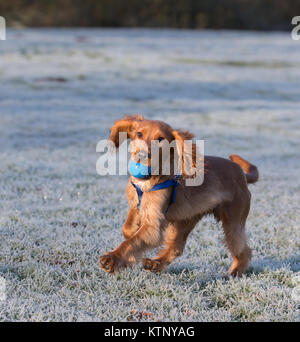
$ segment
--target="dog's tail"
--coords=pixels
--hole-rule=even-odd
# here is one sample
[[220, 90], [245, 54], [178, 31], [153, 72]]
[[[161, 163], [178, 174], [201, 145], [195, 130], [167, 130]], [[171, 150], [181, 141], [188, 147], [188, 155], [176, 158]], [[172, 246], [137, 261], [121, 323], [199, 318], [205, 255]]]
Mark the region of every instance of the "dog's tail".
[[253, 183], [257, 182], [259, 177], [259, 173], [257, 167], [246, 160], [235, 154], [231, 154], [229, 158], [234, 162], [241, 166], [242, 169], [244, 170], [247, 181], [247, 183]]

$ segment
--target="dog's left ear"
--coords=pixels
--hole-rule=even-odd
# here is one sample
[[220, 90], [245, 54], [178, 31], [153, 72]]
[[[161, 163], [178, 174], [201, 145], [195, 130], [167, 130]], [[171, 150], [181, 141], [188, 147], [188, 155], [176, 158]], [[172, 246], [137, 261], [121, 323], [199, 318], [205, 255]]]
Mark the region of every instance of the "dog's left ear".
[[183, 130], [175, 130], [172, 132], [175, 139], [176, 140], [181, 141], [183, 144], [184, 140], [192, 140], [194, 138], [194, 134], [191, 133], [191, 132]]
[[193, 142], [191, 151], [184, 151], [184, 141], [187, 140], [193, 140], [194, 136], [195, 135], [189, 132], [190, 131], [180, 130], [174, 130], [172, 133], [176, 141], [177, 151], [179, 159], [180, 157], [181, 162], [182, 174], [185, 176], [191, 176], [185, 172], [185, 162], [186, 162], [184, 154], [186, 154], [186, 157], [188, 157], [190, 166], [186, 165], [187, 168], [193, 167], [195, 166], [196, 156], [196, 146]]
[[110, 140], [115, 144], [116, 148], [118, 148], [120, 144], [124, 141], [119, 141], [119, 133], [122, 132], [126, 132], [129, 138], [132, 138], [132, 134], [137, 123], [144, 120], [143, 116], [139, 114], [135, 114], [137, 115], [128, 115], [121, 119], [116, 121], [109, 131], [111, 131], [109, 139]]

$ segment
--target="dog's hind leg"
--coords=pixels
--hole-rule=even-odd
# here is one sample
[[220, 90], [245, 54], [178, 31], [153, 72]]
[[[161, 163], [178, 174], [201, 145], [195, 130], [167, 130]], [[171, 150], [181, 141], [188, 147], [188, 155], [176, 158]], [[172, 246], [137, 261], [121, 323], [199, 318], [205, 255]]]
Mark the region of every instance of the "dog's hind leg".
[[229, 270], [229, 274], [233, 276], [241, 276], [247, 268], [249, 263], [251, 259], [251, 250], [248, 245], [246, 236], [245, 231], [245, 224], [224, 224], [223, 226], [224, 228], [226, 243], [231, 253], [233, 258], [233, 262]]
[[250, 199], [248, 202], [246, 197], [246, 199], [240, 201], [239, 205], [235, 204], [226, 208], [224, 212], [221, 214], [221, 218], [225, 235], [225, 240], [227, 245], [234, 260], [229, 270], [229, 274], [233, 276], [241, 276], [247, 268], [249, 263], [251, 259], [251, 250], [247, 243], [247, 239], [245, 229], [245, 225], [249, 210], [250, 206]]
[[143, 259], [143, 265], [145, 270], [154, 272], [158, 272], [164, 269], [168, 265], [176, 258], [182, 255], [186, 242], [187, 238], [189, 234], [195, 226], [198, 220], [181, 221], [173, 223], [169, 225], [166, 231], [164, 244], [165, 248], [160, 252], [156, 258], [152, 259], [147, 258]]

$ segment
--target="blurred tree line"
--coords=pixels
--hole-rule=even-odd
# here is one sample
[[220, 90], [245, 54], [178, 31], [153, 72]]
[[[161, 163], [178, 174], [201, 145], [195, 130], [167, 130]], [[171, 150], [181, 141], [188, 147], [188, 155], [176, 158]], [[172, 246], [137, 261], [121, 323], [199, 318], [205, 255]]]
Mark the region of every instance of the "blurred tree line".
[[229, 29], [270, 30], [291, 30], [291, 17], [300, 15], [300, 0], [0, 0], [0, 15], [6, 18], [7, 26], [20, 26], [43, 27], [53, 26], [58, 27], [68, 27], [72, 26], [87, 27], [161, 27], [202, 29], [200, 28]]

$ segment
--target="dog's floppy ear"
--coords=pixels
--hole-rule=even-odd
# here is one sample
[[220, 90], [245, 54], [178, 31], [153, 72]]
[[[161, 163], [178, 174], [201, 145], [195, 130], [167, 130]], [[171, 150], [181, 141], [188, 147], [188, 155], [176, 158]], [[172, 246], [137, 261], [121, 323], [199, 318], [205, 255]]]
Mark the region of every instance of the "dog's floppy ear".
[[183, 145], [184, 141], [185, 140], [193, 140], [194, 136], [195, 135], [189, 132], [190, 131], [182, 130], [175, 130], [172, 132], [175, 139], [182, 142]]
[[117, 149], [121, 143], [122, 144], [123, 141], [119, 141], [119, 132], [123, 132], [127, 133], [128, 137], [132, 139], [132, 132], [133, 132], [137, 122], [145, 120], [143, 116], [139, 114], [135, 114], [137, 115], [127, 115], [123, 118], [119, 120], [117, 120], [111, 128], [110, 131], [110, 135], [109, 140], [113, 142], [115, 145]]
[[[192, 175], [188, 172], [191, 167], [195, 167], [196, 161], [196, 147], [195, 143], [192, 143], [192, 148], [189, 152], [189, 150], [185, 151], [184, 148], [184, 141], [187, 140], [193, 140], [194, 136], [194, 134], [184, 130], [173, 130], [172, 133], [176, 141], [177, 150], [178, 156], [180, 159], [182, 171], [183, 176], [187, 177], [191, 176], [195, 176], [193, 175]], [[185, 163], [187, 163], [190, 165], [185, 165]]]

